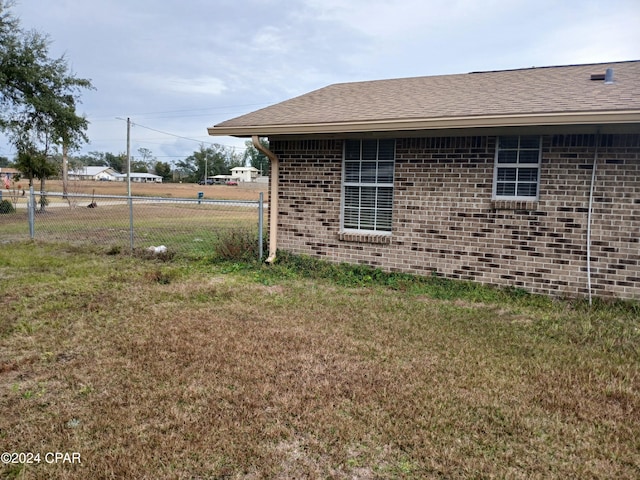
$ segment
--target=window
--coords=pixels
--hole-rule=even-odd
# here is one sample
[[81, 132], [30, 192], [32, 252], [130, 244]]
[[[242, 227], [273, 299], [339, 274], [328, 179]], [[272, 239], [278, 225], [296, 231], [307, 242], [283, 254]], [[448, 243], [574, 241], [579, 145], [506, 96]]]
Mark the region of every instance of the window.
[[390, 232], [392, 227], [393, 191], [393, 185], [395, 150], [395, 140], [346, 140], [344, 152], [342, 205], [342, 229], [347, 230], [353, 230], [373, 232]]
[[541, 150], [541, 141], [539, 136], [504, 136], [498, 138], [494, 174], [494, 198], [503, 199], [528, 200], [537, 199], [539, 183]]

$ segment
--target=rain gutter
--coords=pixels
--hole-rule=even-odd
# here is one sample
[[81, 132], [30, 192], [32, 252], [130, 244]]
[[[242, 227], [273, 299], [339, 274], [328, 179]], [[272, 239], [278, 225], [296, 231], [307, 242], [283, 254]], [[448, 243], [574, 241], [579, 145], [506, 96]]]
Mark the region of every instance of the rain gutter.
[[269, 206], [269, 255], [265, 262], [271, 264], [276, 260], [277, 244], [278, 210], [278, 189], [279, 167], [279, 159], [272, 151], [262, 145], [259, 140], [259, 136], [253, 134], [252, 139], [253, 146], [268, 157], [270, 161], [270, 183]]

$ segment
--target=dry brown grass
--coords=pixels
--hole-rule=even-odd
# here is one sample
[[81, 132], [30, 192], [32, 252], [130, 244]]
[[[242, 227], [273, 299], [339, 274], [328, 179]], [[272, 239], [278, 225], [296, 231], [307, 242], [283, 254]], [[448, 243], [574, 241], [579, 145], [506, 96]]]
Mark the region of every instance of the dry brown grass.
[[[205, 198], [212, 199], [241, 200], [257, 200], [262, 191], [266, 202], [268, 197], [268, 185], [261, 183], [241, 183], [237, 186], [215, 185], [200, 185], [192, 183], [145, 183], [131, 182], [131, 191], [133, 196], [150, 196], [180, 198], [196, 198], [199, 192], [204, 192]], [[127, 186], [125, 182], [79, 181], [71, 181], [68, 189], [70, 193], [90, 195], [94, 193], [98, 195], [127, 195]], [[62, 182], [58, 180], [48, 180], [46, 184], [47, 191], [56, 192], [62, 192]]]
[[255, 479], [325, 478], [348, 479], [401, 478], [637, 478], [640, 471], [640, 367], [633, 349], [602, 350], [587, 342], [581, 345], [541, 331], [538, 324], [552, 320], [575, 321], [570, 306], [539, 310], [515, 304], [437, 300], [421, 294], [378, 287], [352, 288], [239, 265], [220, 267], [159, 263], [141, 259], [100, 256], [71, 248], [28, 245], [0, 253], [1, 296], [0, 301], [0, 450], [40, 452], [81, 452], [82, 465], [0, 466], [0, 474], [6, 478]]

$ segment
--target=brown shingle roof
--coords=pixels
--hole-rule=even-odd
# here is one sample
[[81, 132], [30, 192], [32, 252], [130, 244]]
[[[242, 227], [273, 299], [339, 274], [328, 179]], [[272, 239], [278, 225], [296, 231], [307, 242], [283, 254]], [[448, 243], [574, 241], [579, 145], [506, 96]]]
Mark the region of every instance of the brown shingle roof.
[[[251, 113], [223, 122], [209, 129], [211, 135], [263, 135], [307, 133], [335, 133], [343, 131], [379, 131], [482, 126], [537, 124], [626, 123], [640, 123], [640, 61], [564, 66], [384, 80], [335, 84]], [[605, 84], [603, 80], [591, 80], [591, 74], [604, 74], [608, 67], [614, 70], [614, 84]]]

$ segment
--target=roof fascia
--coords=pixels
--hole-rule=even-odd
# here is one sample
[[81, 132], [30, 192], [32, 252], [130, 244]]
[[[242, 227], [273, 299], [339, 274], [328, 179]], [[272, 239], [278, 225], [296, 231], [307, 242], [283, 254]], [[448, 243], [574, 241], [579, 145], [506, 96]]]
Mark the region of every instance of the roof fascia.
[[357, 132], [332, 134], [270, 135], [269, 139], [291, 140], [310, 139], [344, 139], [351, 138], [355, 139], [372, 138], [418, 138], [441, 137], [486, 136], [515, 135], [538, 135], [599, 134], [640, 134], [640, 123], [634, 124], [608, 124], [544, 126], [535, 126], [470, 128], [419, 130], [413, 130], [377, 132]]
[[246, 126], [215, 126], [207, 129], [210, 136], [237, 136], [242, 137], [255, 135], [264, 136], [287, 135], [361, 133], [366, 132], [388, 132], [463, 129], [510, 127], [558, 126], [569, 125], [599, 125], [622, 124], [640, 124], [640, 109], [631, 111], [579, 112], [557, 114], [553, 113], [457, 117], [429, 119], [406, 119], [375, 121], [317, 123], [313, 124], [282, 124]]

